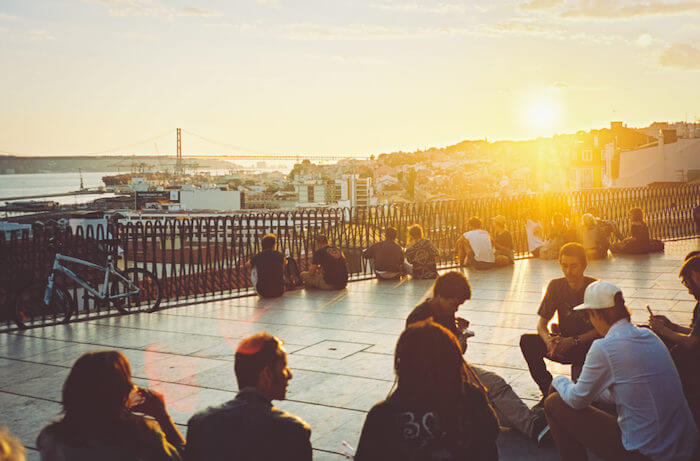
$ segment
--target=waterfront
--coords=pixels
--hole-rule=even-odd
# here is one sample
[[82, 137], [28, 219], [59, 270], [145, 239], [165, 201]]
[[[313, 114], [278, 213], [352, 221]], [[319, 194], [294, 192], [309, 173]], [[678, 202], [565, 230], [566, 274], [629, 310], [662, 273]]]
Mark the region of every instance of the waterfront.
[[[0, 198], [7, 197], [34, 196], [73, 192], [80, 188], [80, 172], [72, 173], [51, 173], [29, 174], [9, 174], [0, 176]], [[73, 205], [91, 202], [97, 198], [113, 196], [113, 194], [88, 194], [48, 198], [47, 200], [55, 201], [63, 205]], [[104, 186], [101, 177], [113, 173], [103, 172], [82, 172], [84, 187], [91, 189]]]

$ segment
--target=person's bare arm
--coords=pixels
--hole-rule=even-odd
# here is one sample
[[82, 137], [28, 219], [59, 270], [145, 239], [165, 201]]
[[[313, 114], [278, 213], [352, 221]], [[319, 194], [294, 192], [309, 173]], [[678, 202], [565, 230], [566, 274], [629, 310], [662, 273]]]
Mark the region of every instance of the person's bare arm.
[[677, 332], [672, 326], [681, 327], [669, 321], [669, 325], [664, 321], [665, 317], [656, 315], [651, 317], [649, 322], [652, 330], [663, 338], [671, 342], [687, 349], [694, 349], [700, 347], [700, 338], [690, 335], [690, 329], [687, 329], [688, 333]]

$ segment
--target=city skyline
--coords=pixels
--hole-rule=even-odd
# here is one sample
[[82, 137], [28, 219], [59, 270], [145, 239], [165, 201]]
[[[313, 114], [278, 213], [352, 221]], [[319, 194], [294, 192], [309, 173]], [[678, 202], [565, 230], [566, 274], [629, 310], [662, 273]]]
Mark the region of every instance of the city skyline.
[[[694, 121], [700, 114], [700, 47], [700, 1], [537, 0], [481, 2], [380, 0], [342, 1], [239, 0], [235, 1], [84, 0], [36, 1], [0, 0], [0, 60], [7, 71], [1, 73], [0, 151], [30, 155], [90, 153], [154, 136], [179, 126], [229, 144], [243, 152], [374, 154], [446, 146], [468, 139], [519, 140], [608, 127], [610, 120], [622, 120], [630, 126], [645, 126], [654, 121]], [[145, 154], [174, 151], [170, 137], [167, 142], [144, 143], [137, 152]], [[212, 143], [199, 139], [184, 147], [185, 152], [216, 151]]]

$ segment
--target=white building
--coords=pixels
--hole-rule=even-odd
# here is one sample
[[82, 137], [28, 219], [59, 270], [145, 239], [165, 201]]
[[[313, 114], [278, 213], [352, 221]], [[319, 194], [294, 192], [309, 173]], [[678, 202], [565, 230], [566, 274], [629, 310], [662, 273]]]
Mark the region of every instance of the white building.
[[342, 207], [355, 207], [372, 206], [377, 204], [377, 199], [374, 195], [371, 178], [361, 178], [357, 175], [343, 175], [341, 179], [335, 181], [336, 185], [336, 195], [338, 197], [338, 205]]
[[307, 180], [295, 185], [294, 186], [297, 197], [298, 206], [310, 206], [330, 204], [335, 202], [334, 197], [334, 182], [315, 180]]
[[658, 143], [648, 147], [622, 152], [620, 158], [619, 176], [612, 181], [614, 187], [635, 187], [644, 186], [656, 182], [686, 182], [700, 179], [700, 138], [678, 139], [674, 142], [664, 143], [663, 136]]
[[218, 188], [196, 188], [190, 185], [185, 185], [178, 191], [171, 191], [170, 196], [170, 202], [179, 203], [178, 207], [168, 207], [171, 209], [177, 209], [182, 211], [203, 210], [230, 211], [237, 211], [243, 208], [245, 201], [245, 195], [243, 191], [239, 190], [225, 190]]

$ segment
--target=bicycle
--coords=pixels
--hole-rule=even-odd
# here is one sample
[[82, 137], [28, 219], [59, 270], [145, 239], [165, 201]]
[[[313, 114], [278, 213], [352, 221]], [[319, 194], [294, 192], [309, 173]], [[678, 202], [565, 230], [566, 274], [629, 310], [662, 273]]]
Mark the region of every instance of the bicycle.
[[[107, 265], [103, 266], [84, 260], [56, 253], [53, 264], [44, 293], [43, 299], [28, 303], [17, 293], [15, 303], [15, 322], [20, 329], [26, 329], [28, 320], [38, 313], [45, 317], [47, 313], [55, 317], [63, 316], [61, 323], [67, 323], [77, 309], [76, 303], [69, 291], [56, 280], [56, 275], [60, 273], [77, 283], [84, 291], [84, 299], [93, 299], [98, 303], [105, 305], [111, 303], [120, 313], [125, 314], [136, 306], [147, 312], [154, 312], [159, 307], [162, 297], [160, 283], [152, 272], [142, 268], [131, 267], [121, 271], [114, 267], [111, 254], [107, 255]], [[104, 276], [101, 288], [93, 286], [64, 265], [64, 263], [73, 263], [103, 272]], [[29, 290], [29, 297], [34, 296], [42, 291]]]

